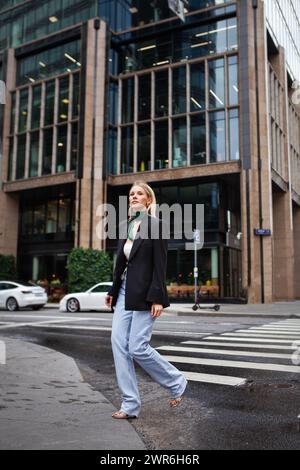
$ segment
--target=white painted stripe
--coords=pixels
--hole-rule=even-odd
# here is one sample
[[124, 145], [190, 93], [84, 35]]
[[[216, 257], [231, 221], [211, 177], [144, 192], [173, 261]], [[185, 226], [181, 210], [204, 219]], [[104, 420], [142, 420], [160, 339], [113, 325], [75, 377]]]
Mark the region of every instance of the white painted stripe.
[[214, 339], [212, 340], [231, 341], [236, 341], [255, 342], [259, 341], [262, 343], [289, 343], [289, 344], [293, 343], [293, 341], [287, 340], [269, 339], [261, 338], [250, 338], [245, 335], [245, 337], [243, 337], [237, 334], [232, 333], [231, 336], [224, 337], [220, 336], [210, 336], [205, 338], [205, 340], [209, 340]]
[[251, 327], [250, 330], [252, 329], [267, 330], [284, 331], [295, 331], [299, 332], [300, 330], [300, 328], [296, 327], [288, 326], [254, 326], [256, 327]]
[[266, 353], [257, 352], [253, 351], [242, 351], [228, 350], [224, 349], [222, 350], [218, 349], [198, 348], [191, 347], [169, 346], [156, 347], [157, 350], [185, 352], [186, 353], [197, 353], [225, 355], [252, 357], [274, 358], [281, 359], [286, 359], [291, 360], [291, 354]]
[[283, 336], [285, 337], [278, 335], [261, 334], [257, 333], [244, 333], [237, 331], [230, 333], [223, 333], [220, 335], [225, 336], [238, 335], [242, 337], [249, 337], [261, 339], [265, 338], [284, 339], [296, 340], [300, 338], [297, 336]]
[[217, 384], [221, 385], [238, 386], [243, 385], [247, 380], [243, 378], [227, 376], [208, 374], [203, 374], [194, 372], [182, 371], [181, 371], [185, 377], [188, 381], [193, 381], [207, 383]]
[[296, 333], [288, 332], [269, 331], [253, 330], [255, 329], [250, 330], [242, 329], [238, 329], [240, 330], [235, 330], [235, 332], [242, 333], [247, 333], [251, 334], [256, 333], [260, 335], [267, 336], [274, 335], [278, 335], [292, 337], [299, 337], [300, 339], [300, 334]]
[[261, 363], [248, 362], [236, 361], [223, 360], [217, 359], [218, 360], [210, 359], [199, 358], [176, 356], [167, 356], [163, 356], [167, 361], [171, 362], [188, 364], [205, 365], [220, 367], [224, 367], [239, 368], [247, 369], [264, 370], [285, 372], [294, 373], [300, 373], [300, 366], [293, 366], [273, 364]]
[[[69, 325], [47, 324], [42, 324], [39, 322], [35, 322], [37, 323], [30, 324], [30, 326], [41, 328], [66, 329], [80, 330], [101, 331], [111, 331], [112, 327], [96, 327], [80, 325], [77, 326], [73, 325]], [[179, 331], [157, 330], [153, 330], [153, 335], [157, 334], [158, 335], [164, 335], [168, 334], [170, 336], [183, 336], [188, 335], [189, 337], [192, 336], [199, 336], [203, 337], [207, 334], [201, 333], [183, 332]]]
[[294, 350], [295, 348], [291, 346], [281, 345], [276, 345], [256, 344], [240, 343], [226, 342], [226, 343], [210, 341], [209, 342], [205, 341], [185, 341], [181, 343], [184, 344], [200, 345], [211, 346], [221, 346], [225, 347], [246, 348], [267, 349], [289, 350]]
[[110, 327], [102, 327], [82, 326], [67, 325], [47, 324], [49, 325], [45, 324], [36, 323], [31, 325], [32, 326], [40, 328], [57, 328], [66, 329], [85, 330], [104, 331], [111, 331], [112, 328]]

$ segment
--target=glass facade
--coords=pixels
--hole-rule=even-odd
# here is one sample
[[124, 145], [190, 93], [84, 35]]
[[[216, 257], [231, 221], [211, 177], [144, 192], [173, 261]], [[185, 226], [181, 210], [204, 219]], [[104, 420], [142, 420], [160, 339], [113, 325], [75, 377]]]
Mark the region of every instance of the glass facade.
[[236, 18], [232, 18], [225, 20], [217, 21], [205, 26], [190, 26], [189, 29], [181, 30], [176, 29], [168, 32], [167, 34], [162, 31], [151, 39], [137, 41], [120, 45], [115, 41], [115, 46], [118, 59], [118, 73], [127, 73], [139, 70], [156, 67], [166, 64], [174, 63], [206, 56], [218, 53], [230, 52], [237, 49], [238, 45], [237, 36], [237, 27]]
[[[12, 93], [13, 107], [14, 111], [11, 116], [10, 163], [8, 173], [9, 180], [59, 173], [76, 169], [77, 160], [78, 142], [79, 96], [79, 84], [80, 76], [79, 72], [74, 72], [35, 84], [27, 85], [17, 89]], [[16, 155], [16, 173], [14, 174], [14, 167], [13, 163], [14, 155]], [[28, 158], [28, 174], [26, 170], [26, 158]], [[14, 150], [15, 142], [17, 147], [16, 154]], [[17, 130], [15, 125], [17, 119]]]
[[[27, 42], [35, 40], [60, 30], [79, 23], [90, 18], [96, 17], [98, 13], [98, 0], [39, 0], [38, 5], [36, 1], [24, 2], [12, 9], [4, 10], [0, 13], [0, 20], [1, 24], [0, 33], [0, 51], [10, 47], [14, 48]], [[17, 3], [17, 0], [8, 3]]]
[[[161, 70], [154, 70], [150, 73], [127, 77], [120, 76], [118, 87], [114, 81], [109, 93], [110, 107], [109, 116], [112, 116], [111, 129], [114, 125], [115, 131], [108, 132], [109, 159], [116, 163], [108, 163], [109, 171], [124, 173], [146, 171], [152, 169], [175, 168], [193, 165], [239, 160], [238, 66], [237, 57], [231, 53], [217, 59], [209, 58], [179, 66], [167, 67]], [[115, 114], [117, 110], [116, 101], [119, 86], [123, 90], [120, 111], [120, 125], [115, 125], [119, 120]], [[118, 159], [120, 159], [120, 170], [118, 170]], [[114, 141], [119, 138], [119, 145]], [[135, 153], [137, 156], [136, 163], [134, 157]]]
[[20, 222], [19, 243], [18, 250], [19, 254], [18, 261], [18, 266], [20, 274], [24, 280], [46, 280], [51, 281], [54, 276], [59, 278], [64, 283], [67, 279], [66, 263], [69, 250], [73, 247], [74, 241], [75, 219], [75, 187], [70, 187], [66, 184], [64, 188], [60, 187], [55, 187], [29, 191], [25, 191], [20, 202]]
[[[133, 28], [142, 27], [146, 25], [170, 18], [175, 17], [175, 14], [169, 9], [167, 0], [154, 0], [147, 2], [144, 0], [99, 0], [99, 15], [106, 21], [107, 21], [113, 31], [123, 31]], [[230, 2], [232, 0], [189, 0], [188, 12], [193, 12], [202, 9]]]
[[[239, 180], [232, 180], [230, 186], [217, 181], [197, 183], [200, 180], [174, 182], [170, 185], [158, 184], [152, 184], [158, 204], [167, 204], [171, 206], [176, 203], [180, 205], [183, 215], [186, 210], [184, 204], [192, 205], [191, 217], [188, 221], [190, 225], [189, 231], [196, 227], [196, 204], [204, 204], [204, 247], [197, 252], [197, 263], [199, 275], [198, 288], [202, 297], [238, 297], [241, 293], [241, 247], [233, 247], [227, 243], [226, 234], [229, 230], [234, 239], [240, 230], [241, 222], [239, 200]], [[194, 279], [193, 275], [194, 261], [194, 251], [186, 249], [185, 242], [190, 239], [191, 233], [185, 233], [186, 227], [182, 224], [175, 223], [175, 219], [172, 215], [168, 218], [163, 214], [159, 214], [170, 228], [170, 239], [168, 243], [168, 255], [166, 284], [170, 300], [187, 300], [191, 301], [194, 297]], [[108, 201], [118, 207], [117, 200], [120, 195], [128, 195], [128, 188], [120, 188], [110, 187], [108, 193]], [[115, 240], [108, 240], [108, 249], [115, 252], [114, 246]], [[228, 224], [228, 213], [230, 213], [230, 228]]]
[[50, 48], [44, 51], [18, 60], [17, 65], [17, 86], [45, 79], [52, 76], [67, 72], [71, 72], [81, 66], [80, 59], [80, 40], [77, 40], [66, 43], [62, 45]]

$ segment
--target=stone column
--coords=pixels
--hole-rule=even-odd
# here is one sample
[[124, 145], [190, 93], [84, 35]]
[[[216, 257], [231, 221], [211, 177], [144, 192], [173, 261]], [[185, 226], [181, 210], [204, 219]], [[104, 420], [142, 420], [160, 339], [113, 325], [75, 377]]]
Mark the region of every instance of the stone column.
[[[1, 185], [0, 190], [0, 253], [6, 255], [17, 255], [19, 209], [19, 199], [18, 195], [4, 192]], [[16, 63], [13, 49], [9, 49], [6, 54], [6, 75], [5, 80], [7, 92], [6, 97], [6, 103], [4, 108], [3, 123], [3, 153], [1, 173], [2, 177], [2, 183], [7, 181], [9, 146], [9, 141], [8, 137], [10, 130], [11, 106], [11, 91], [15, 88], [16, 67]]]
[[[239, 62], [240, 96], [240, 135], [242, 160], [241, 183], [242, 248], [243, 276], [242, 282], [243, 290], [249, 303], [272, 302], [272, 243], [270, 237], [261, 238], [254, 235], [254, 228], [271, 228], [272, 215], [271, 202], [271, 178], [268, 148], [268, 128], [267, 79], [266, 28], [264, 18], [264, 3], [259, 0], [257, 9], [253, 8], [252, 1], [238, 2], [239, 28], [239, 45], [240, 49]], [[257, 27], [255, 29], [255, 16]]]
[[77, 214], [79, 214], [79, 219], [77, 226], [77, 241], [79, 238], [79, 246], [86, 248], [93, 248], [101, 250], [104, 248], [104, 240], [99, 239], [96, 232], [97, 225], [99, 222], [99, 218], [96, 214], [97, 207], [104, 202], [103, 168], [105, 99], [106, 77], [106, 23], [96, 19], [87, 21], [86, 54], [86, 62], [84, 86], [85, 99], [84, 118], [83, 166], [82, 176], [81, 180], [77, 182]]

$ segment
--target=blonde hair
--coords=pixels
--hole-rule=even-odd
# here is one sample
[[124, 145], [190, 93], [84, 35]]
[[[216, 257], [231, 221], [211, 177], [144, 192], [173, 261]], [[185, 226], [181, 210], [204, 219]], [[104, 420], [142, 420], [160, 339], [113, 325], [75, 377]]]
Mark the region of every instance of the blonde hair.
[[138, 180], [139, 181], [135, 181], [132, 185], [129, 192], [131, 191], [131, 190], [134, 186], [138, 186], [144, 189], [147, 195], [150, 199], [151, 201], [148, 207], [147, 208], [148, 214], [152, 216], [152, 217], [156, 217], [156, 197], [154, 192], [152, 188], [146, 183], [142, 181]]

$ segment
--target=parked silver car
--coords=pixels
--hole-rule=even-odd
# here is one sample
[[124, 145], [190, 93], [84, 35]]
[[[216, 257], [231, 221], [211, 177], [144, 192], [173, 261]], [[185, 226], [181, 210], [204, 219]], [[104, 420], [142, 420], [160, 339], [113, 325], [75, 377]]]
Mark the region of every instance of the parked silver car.
[[84, 292], [68, 294], [61, 299], [59, 311], [67, 311], [73, 313], [80, 311], [99, 310], [103, 310], [112, 311], [105, 305], [105, 299], [107, 294], [113, 282], [102, 282], [95, 285], [86, 291]]

